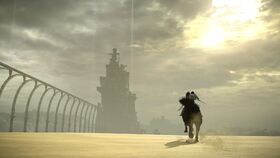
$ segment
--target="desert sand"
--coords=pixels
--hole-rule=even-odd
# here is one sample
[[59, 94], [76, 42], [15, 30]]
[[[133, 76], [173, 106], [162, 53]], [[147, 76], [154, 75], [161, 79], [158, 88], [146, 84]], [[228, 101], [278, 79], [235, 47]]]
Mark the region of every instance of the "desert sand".
[[187, 136], [177, 135], [148, 135], [126, 134], [115, 134], [79, 133], [0, 133], [0, 157], [3, 158], [120, 158], [178, 158], [214, 158], [224, 157], [235, 158], [280, 158], [280, 137], [250, 136], [201, 136], [200, 142], [193, 144], [190, 139], [186, 142]]

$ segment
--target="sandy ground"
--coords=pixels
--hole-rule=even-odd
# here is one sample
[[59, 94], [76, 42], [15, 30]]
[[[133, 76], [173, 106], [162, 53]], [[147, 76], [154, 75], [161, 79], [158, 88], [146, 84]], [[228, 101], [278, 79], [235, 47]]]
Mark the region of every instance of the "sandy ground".
[[10, 158], [14, 157], [21, 158], [82, 158], [86, 157], [93, 158], [116, 158], [120, 157], [127, 158], [195, 158], [217, 158], [221, 157], [248, 158], [280, 158], [280, 137], [262, 137], [224, 136], [202, 136], [200, 142], [193, 145], [189, 139], [187, 144], [185, 136], [167, 135], [144, 135], [122, 134], [93, 134], [67, 133], [0, 133], [0, 158]]

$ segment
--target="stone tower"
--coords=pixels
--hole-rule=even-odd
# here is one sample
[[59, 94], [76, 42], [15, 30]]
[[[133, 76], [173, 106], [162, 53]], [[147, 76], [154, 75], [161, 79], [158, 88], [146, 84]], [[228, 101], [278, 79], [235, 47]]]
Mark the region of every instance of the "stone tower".
[[119, 54], [116, 48], [114, 48], [112, 53], [110, 53], [111, 56], [110, 63], [106, 65], [106, 77], [100, 77], [100, 86], [96, 88], [101, 94], [101, 104], [99, 104], [97, 109], [96, 128], [96, 132], [122, 133], [140, 133], [139, 124], [137, 118], [137, 114], [135, 109], [135, 105], [136, 95], [129, 90], [129, 73], [125, 69], [125, 65], [119, 63]]

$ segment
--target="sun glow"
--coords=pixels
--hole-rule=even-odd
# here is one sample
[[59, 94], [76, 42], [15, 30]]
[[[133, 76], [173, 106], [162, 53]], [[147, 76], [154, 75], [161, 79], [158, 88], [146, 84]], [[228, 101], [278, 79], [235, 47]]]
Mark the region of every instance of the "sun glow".
[[197, 17], [192, 21], [185, 25], [185, 29], [184, 34], [186, 40], [187, 45], [191, 47], [208, 48], [224, 48], [222, 47], [233, 45], [241, 42], [250, 40], [255, 38], [266, 31], [265, 27], [262, 20], [260, 19], [262, 12], [260, 11], [262, 4], [260, 0], [212, 0], [212, 7], [204, 14]]
[[207, 32], [201, 37], [200, 41], [203, 45], [208, 46], [216, 45], [224, 41], [225, 39], [225, 33], [223, 29], [218, 27], [215, 27], [213, 28]]

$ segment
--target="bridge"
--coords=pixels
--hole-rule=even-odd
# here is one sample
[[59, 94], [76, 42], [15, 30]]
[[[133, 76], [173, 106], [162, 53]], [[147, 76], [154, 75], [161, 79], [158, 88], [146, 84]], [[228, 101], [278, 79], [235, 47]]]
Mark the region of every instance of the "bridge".
[[[77, 132], [94, 132], [95, 128], [95, 118], [97, 111], [97, 105], [94, 104], [59, 88], [43, 81], [23, 72], [4, 63], [0, 62], [0, 78], [1, 80], [6, 72], [6, 77], [2, 83], [0, 83], [0, 106], [2, 106], [4, 98], [3, 95], [5, 92], [7, 85], [17, 78], [20, 78], [20, 85], [12, 85], [15, 90], [15, 93], [12, 97], [12, 101], [8, 103], [10, 107], [9, 118], [9, 126], [8, 131], [13, 132], [14, 130], [17, 106], [19, 103], [18, 99], [24, 88], [33, 84], [32, 88], [27, 93], [25, 100], [27, 100], [25, 103], [19, 102], [24, 105], [23, 119], [20, 124], [23, 128], [22, 129], [23, 132], [31, 131], [28, 128], [28, 123], [30, 115], [30, 106], [31, 102], [35, 100], [40, 100], [36, 104], [34, 109], [36, 113], [35, 118], [35, 126], [33, 132]], [[42, 111], [43, 101], [47, 107], [45, 112]], [[51, 119], [53, 119], [52, 126], [53, 124], [52, 130], [50, 126]], [[45, 115], [45, 120], [42, 120], [42, 115]], [[55, 109], [52, 113], [51, 109]], [[51, 97], [47, 97], [48, 94]], [[40, 129], [41, 126], [44, 129]], [[37, 98], [34, 96], [39, 96]]]

